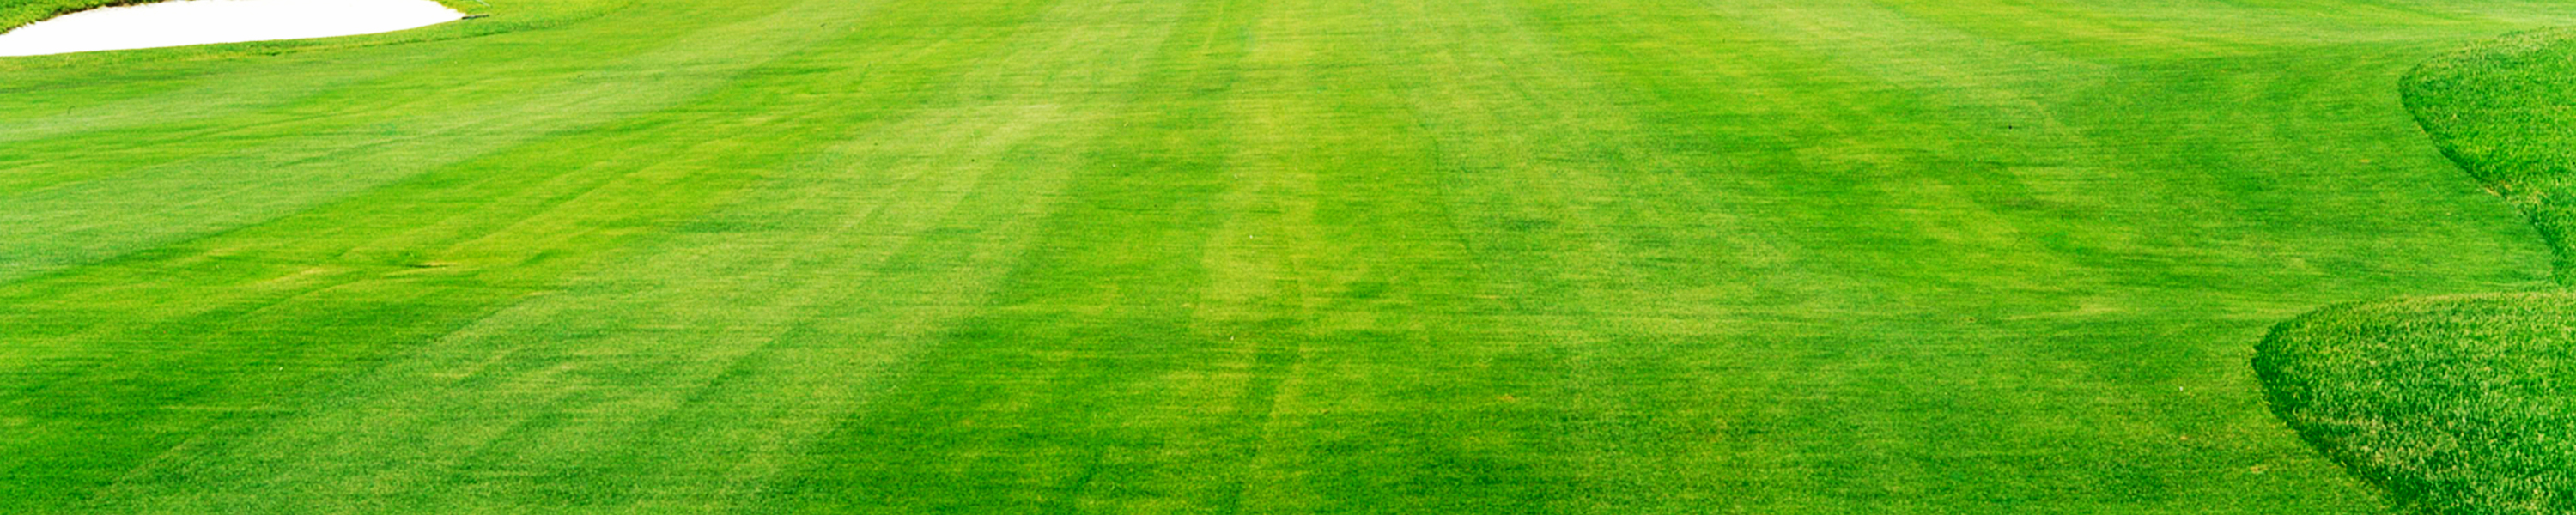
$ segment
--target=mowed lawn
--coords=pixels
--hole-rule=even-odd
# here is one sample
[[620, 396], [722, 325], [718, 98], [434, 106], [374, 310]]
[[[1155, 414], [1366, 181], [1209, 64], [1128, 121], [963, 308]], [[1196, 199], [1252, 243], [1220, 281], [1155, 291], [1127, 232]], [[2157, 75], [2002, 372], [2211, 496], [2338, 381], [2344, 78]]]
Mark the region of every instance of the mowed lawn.
[[2397, 80], [2420, 61], [2496, 34], [2576, 21], [2576, 9], [2541, 1], [2183, 0], [489, 0], [491, 16], [404, 35], [0, 60], [0, 513], [2070, 513], [2383, 513], [2391, 506], [2273, 417], [2249, 361], [2268, 326], [2331, 302], [2550, 288], [2551, 252], [2529, 223], [2444, 158], [2401, 106]]
[[[2430, 514], [2557, 515], [2576, 511], [2576, 349], [2576, 294], [2558, 291], [2403, 298], [2333, 306], [2277, 326], [2260, 347], [2255, 363], [2277, 413], [2330, 456], [2408, 505]], [[2476, 180], [2525, 212], [2538, 232], [2557, 249], [2557, 282], [2576, 285], [2576, 242], [2567, 237], [2576, 229], [2576, 131], [2576, 114], [2566, 107], [2576, 103], [2576, 31], [2548, 29], [2482, 42], [2432, 60], [2410, 72], [2403, 84], [2406, 103], [2435, 142]]]

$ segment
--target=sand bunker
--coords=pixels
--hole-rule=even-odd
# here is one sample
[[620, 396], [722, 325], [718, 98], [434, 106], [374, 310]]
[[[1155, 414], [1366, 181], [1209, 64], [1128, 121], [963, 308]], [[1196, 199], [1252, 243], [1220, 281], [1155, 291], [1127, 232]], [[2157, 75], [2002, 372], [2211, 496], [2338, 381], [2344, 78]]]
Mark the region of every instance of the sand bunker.
[[0, 35], [0, 56], [18, 56], [356, 35], [404, 30], [461, 19], [464, 15], [431, 0], [187, 0], [83, 11], [24, 26]]

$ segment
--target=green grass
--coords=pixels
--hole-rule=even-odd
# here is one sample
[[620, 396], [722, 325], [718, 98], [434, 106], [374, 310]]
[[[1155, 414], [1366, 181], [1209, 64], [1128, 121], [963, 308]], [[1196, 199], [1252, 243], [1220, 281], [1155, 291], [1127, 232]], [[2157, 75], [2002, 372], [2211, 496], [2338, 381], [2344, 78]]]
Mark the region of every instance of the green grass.
[[1637, 513], [2382, 513], [2391, 505], [2275, 420], [2248, 360], [2268, 325], [2329, 302], [2546, 287], [2551, 251], [2513, 211], [2466, 180], [2418, 130], [2392, 86], [2414, 64], [2471, 41], [2576, 18], [2554, 2], [1825, 0], [1097, 0], [493, 0], [493, 18], [361, 38], [0, 60], [0, 436], [0, 513], [1038, 512]]
[[146, 3], [151, 3], [160, 0], [0, 0], [0, 34], [10, 29], [64, 14], [98, 8]]
[[2268, 340], [2258, 364], [2267, 375], [2283, 415], [2331, 455], [2351, 465], [2361, 475], [2385, 487], [2417, 512], [2432, 514], [2561, 514], [2576, 510], [2576, 474], [2567, 464], [2576, 458], [2567, 421], [2576, 410], [2576, 347], [2566, 322], [2576, 317], [2576, 303], [2563, 293], [2536, 293], [2424, 298], [2336, 307], [2286, 324]]
[[[2569, 331], [2576, 314], [2576, 296], [2553, 290], [2533, 293], [2403, 299], [2331, 308], [2282, 325], [2266, 342], [2256, 363], [2274, 394], [2276, 409], [2311, 441], [2422, 514], [2576, 514], [2576, 509], [2576, 380], [2576, 335]], [[2479, 45], [2430, 62], [2410, 75], [2404, 84], [2407, 103], [2443, 150], [2486, 187], [2521, 209], [2558, 255], [2558, 281], [2571, 282], [2571, 232], [2576, 226], [2576, 134], [2576, 114], [2566, 107], [2576, 100], [2576, 32], [2529, 33]]]

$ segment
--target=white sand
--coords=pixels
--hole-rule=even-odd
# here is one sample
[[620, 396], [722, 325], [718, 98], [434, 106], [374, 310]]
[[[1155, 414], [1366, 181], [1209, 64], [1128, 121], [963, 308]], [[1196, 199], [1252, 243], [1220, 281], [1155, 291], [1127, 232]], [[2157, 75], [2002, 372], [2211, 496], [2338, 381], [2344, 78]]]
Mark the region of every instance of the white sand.
[[464, 15], [431, 0], [187, 0], [90, 10], [53, 18], [0, 34], [0, 56], [18, 56], [240, 42], [312, 38], [379, 33], [415, 28], [461, 19]]

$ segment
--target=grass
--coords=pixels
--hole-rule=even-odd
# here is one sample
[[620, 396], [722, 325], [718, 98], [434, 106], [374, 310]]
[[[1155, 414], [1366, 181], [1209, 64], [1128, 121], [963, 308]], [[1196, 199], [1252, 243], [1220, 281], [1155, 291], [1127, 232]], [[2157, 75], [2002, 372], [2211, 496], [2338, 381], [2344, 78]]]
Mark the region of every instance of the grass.
[[98, 8], [149, 3], [160, 0], [0, 0], [0, 32], [64, 14]]
[[2246, 359], [2269, 324], [2322, 304], [2397, 296], [2542, 288], [2551, 249], [2426, 142], [2390, 86], [2414, 64], [2471, 41], [2571, 18], [2552, 2], [1813, 0], [1394, 1], [955, 0], [493, 1], [492, 18], [364, 38], [0, 60], [0, 342], [0, 513], [455, 513], [578, 512], [2379, 513], [2389, 503], [2278, 424]]
[[[2576, 317], [2576, 296], [2555, 289], [2530, 293], [2404, 299], [2331, 308], [2283, 325], [2267, 340], [2258, 362], [2283, 416], [2320, 447], [2419, 512], [2437, 514], [2556, 514], [2576, 511], [2576, 426], [2576, 338], [2567, 322]], [[2558, 255], [2557, 277], [2562, 285], [2570, 280], [2570, 229], [2576, 229], [2576, 169], [2576, 136], [2565, 131], [2576, 119], [2566, 109], [2576, 94], [2576, 33], [2533, 32], [2479, 45], [2425, 64], [2404, 82], [2408, 105], [2443, 149], [2489, 189], [2520, 208]]]
[[2576, 510], [2576, 478], [2566, 464], [2576, 456], [2567, 443], [2569, 413], [2575, 413], [2576, 352], [2571, 354], [2567, 320], [2576, 315], [2576, 302], [2559, 292], [2408, 299], [2337, 307], [2287, 323], [2269, 339], [2260, 361], [2285, 417], [2334, 457], [2351, 465], [2361, 475], [2385, 487], [2415, 512], [2434, 514], [2559, 514]]

